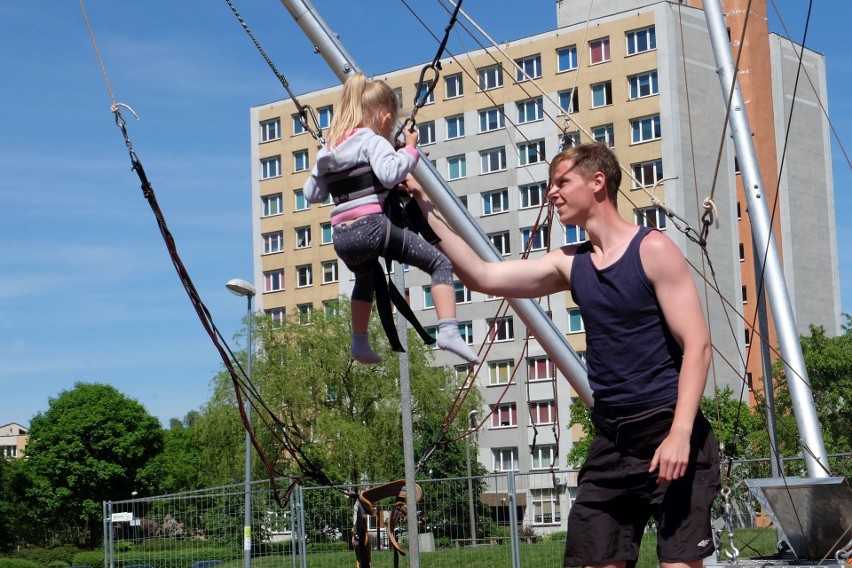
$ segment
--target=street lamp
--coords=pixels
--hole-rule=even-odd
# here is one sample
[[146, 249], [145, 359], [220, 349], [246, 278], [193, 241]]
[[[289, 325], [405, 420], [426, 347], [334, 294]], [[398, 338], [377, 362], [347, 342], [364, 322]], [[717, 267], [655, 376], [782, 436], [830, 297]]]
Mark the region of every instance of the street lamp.
[[[476, 532], [472, 476], [470, 454], [470, 446], [469, 441], [470, 435], [465, 436], [466, 455], [467, 475], [469, 511], [469, 517], [471, 532], [472, 544], [476, 544], [477, 537]], [[469, 422], [469, 428], [475, 428], [478, 411], [475, 409], [470, 411], [468, 416]]]
[[[251, 404], [249, 403], [245, 409], [246, 417], [246, 429], [245, 444], [246, 448], [245, 459], [244, 532], [243, 555], [243, 568], [250, 568], [251, 548], [251, 462], [252, 458], [251, 449]], [[226, 283], [227, 289], [237, 296], [247, 297], [247, 374], [248, 386], [251, 387], [252, 375], [251, 365], [253, 352], [252, 345], [252, 300], [256, 293], [255, 287], [250, 283], [241, 279], [232, 279]]]

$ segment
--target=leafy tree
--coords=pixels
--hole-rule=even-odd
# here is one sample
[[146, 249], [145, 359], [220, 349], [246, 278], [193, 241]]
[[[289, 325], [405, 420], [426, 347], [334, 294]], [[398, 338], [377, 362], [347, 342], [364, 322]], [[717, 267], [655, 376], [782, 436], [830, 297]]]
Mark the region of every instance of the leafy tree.
[[570, 428], [576, 425], [580, 425], [584, 434], [582, 438], [574, 441], [572, 446], [568, 453], [567, 458], [569, 467], [579, 468], [585, 460], [594, 432], [594, 426], [591, 421], [591, 415], [589, 407], [578, 397], [572, 403], [570, 409], [570, 418], [568, 427]]
[[164, 431], [164, 443], [162, 452], [147, 463], [140, 471], [137, 477], [137, 491], [144, 495], [157, 495], [198, 489], [202, 488], [201, 459], [197, 440], [198, 434], [194, 426], [199, 415], [199, 411], [191, 411], [181, 420], [174, 418], [170, 421], [170, 428]]
[[102, 500], [126, 499], [135, 488], [137, 474], [163, 447], [162, 431], [158, 420], [147, 413], [144, 407], [109, 385], [79, 382], [71, 390], [63, 391], [50, 401], [48, 410], [32, 418], [27, 456], [33, 484], [28, 491], [43, 523], [54, 533], [65, 532], [68, 539], [94, 546], [101, 531]]
[[[845, 453], [846, 457], [829, 459], [833, 474], [849, 476], [852, 472], [852, 457], [849, 452], [852, 447], [852, 352], [852, 328], [849, 314], [844, 314], [843, 334], [829, 338], [824, 327], [810, 325], [810, 335], [801, 337], [803, 355], [814, 398], [819, 423], [827, 453]], [[790, 423], [790, 427], [778, 430], [787, 455], [800, 454], [799, 441], [793, 418], [793, 407], [787, 383], [798, 378], [787, 377], [782, 362], [778, 360], [772, 369], [778, 391], [776, 398], [776, 412]]]

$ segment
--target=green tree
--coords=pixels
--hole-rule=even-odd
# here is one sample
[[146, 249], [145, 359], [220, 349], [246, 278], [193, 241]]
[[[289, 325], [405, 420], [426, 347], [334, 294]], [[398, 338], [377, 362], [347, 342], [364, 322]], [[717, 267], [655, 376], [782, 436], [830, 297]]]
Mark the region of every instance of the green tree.
[[159, 421], [147, 413], [144, 407], [109, 385], [79, 382], [71, 390], [63, 391], [55, 398], [50, 399], [48, 410], [35, 416], [31, 422], [30, 441], [26, 452], [33, 482], [29, 492], [47, 531], [66, 535], [61, 539], [94, 546], [101, 532], [102, 500], [127, 499], [136, 487], [136, 475], [162, 448], [163, 436]]
[[201, 459], [199, 447], [197, 442], [198, 434], [194, 427], [199, 415], [199, 411], [191, 411], [181, 420], [172, 418], [169, 427], [164, 433], [164, 443], [162, 452], [149, 461], [137, 474], [137, 491], [143, 495], [157, 495], [198, 489], [202, 488]]
[[[843, 334], [829, 338], [824, 327], [810, 325], [810, 335], [801, 337], [802, 349], [811, 389], [813, 393], [819, 423], [827, 453], [845, 453], [846, 457], [829, 459], [832, 473], [847, 476], [852, 474], [852, 460], [849, 453], [852, 448], [852, 353], [852, 331], [849, 314], [844, 314]], [[787, 376], [781, 360], [772, 367], [778, 392], [776, 398], [776, 413], [790, 423], [789, 427], [778, 430], [786, 455], [801, 454], [797, 432], [793, 418], [793, 407], [788, 388], [788, 383], [799, 378]]]

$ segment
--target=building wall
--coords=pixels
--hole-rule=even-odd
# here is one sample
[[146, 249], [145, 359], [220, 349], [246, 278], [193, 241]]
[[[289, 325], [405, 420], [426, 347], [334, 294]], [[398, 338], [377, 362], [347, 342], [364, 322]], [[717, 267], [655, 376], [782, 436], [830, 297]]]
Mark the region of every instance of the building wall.
[[5, 458], [18, 458], [22, 457], [28, 441], [28, 428], [17, 423], [11, 423], [0, 426], [0, 457]]

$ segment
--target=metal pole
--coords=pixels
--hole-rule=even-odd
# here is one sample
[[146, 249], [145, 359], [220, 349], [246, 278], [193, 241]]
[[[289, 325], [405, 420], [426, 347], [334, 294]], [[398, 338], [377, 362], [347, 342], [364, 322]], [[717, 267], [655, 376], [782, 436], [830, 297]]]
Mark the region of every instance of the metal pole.
[[[475, 545], [477, 538], [475, 514], [474, 504], [473, 487], [470, 452], [470, 444], [469, 442], [470, 436], [465, 436], [466, 458], [468, 495], [469, 517], [472, 544]], [[473, 409], [469, 414], [469, 425], [472, 429], [474, 426], [475, 418], [479, 411]]]
[[744, 99], [734, 76], [734, 64], [727, 33], [726, 25], [719, 0], [704, 0], [705, 17], [718, 70], [723, 94], [726, 100], [733, 83], [729, 123], [739, 162], [752, 230], [760, 265], [764, 266], [767, 294], [775, 323], [789, 388], [803, 445], [805, 462], [810, 477], [828, 477], [828, 461], [820, 429], [791, 304], [772, 228], [759, 166], [755, 152]]
[[[585, 365], [567, 341], [565, 334], [559, 331], [538, 302], [530, 299], [507, 299], [516, 313], [533, 332], [537, 340], [572, 386], [579, 396], [588, 406], [592, 406], [592, 396], [587, 377]], [[453, 229], [467, 241], [481, 258], [494, 262], [503, 260], [490, 241], [428, 159], [421, 159], [413, 174], [431, 200]], [[349, 74], [360, 70], [352, 57], [318, 14], [309, 0], [280, 0], [342, 83]]]
[[[250, 568], [251, 563], [252, 523], [251, 488], [251, 474], [252, 452], [251, 438], [252, 408], [250, 402], [245, 409], [246, 415], [245, 458], [244, 535], [243, 568]], [[252, 360], [253, 356], [252, 341], [252, 303], [253, 295], [247, 295], [247, 315], [248, 319], [247, 328], [247, 378], [250, 388], [252, 381]]]
[[[762, 361], [764, 393], [764, 399], [766, 407], [767, 428], [769, 440], [771, 473], [772, 478], [780, 478], [781, 472], [780, 453], [778, 447], [775, 413], [774, 394], [771, 359], [769, 341], [769, 330], [765, 291], [759, 268], [755, 265], [755, 274], [758, 275], [756, 295], [758, 323], [758, 328], [761, 339], [760, 344]], [[757, 259], [757, 250], [753, 258]], [[757, 248], [755, 243], [753, 249]]]

